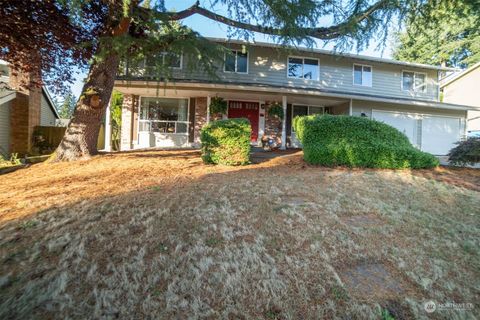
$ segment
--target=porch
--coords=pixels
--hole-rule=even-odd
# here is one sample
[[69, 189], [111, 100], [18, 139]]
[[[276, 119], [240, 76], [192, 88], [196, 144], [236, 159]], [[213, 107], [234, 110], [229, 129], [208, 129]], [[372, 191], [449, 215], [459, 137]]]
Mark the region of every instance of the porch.
[[[182, 89], [150, 87], [144, 86], [140, 87], [128, 86], [124, 88], [117, 88], [125, 95], [122, 110], [121, 150], [126, 150], [150, 148], [159, 148], [200, 147], [200, 131], [203, 126], [210, 121], [222, 118], [237, 118], [241, 117], [249, 119], [252, 127], [252, 146], [262, 146], [262, 139], [270, 138], [277, 139], [281, 149], [296, 148], [300, 146], [292, 126], [292, 119], [297, 116], [315, 114], [351, 114], [351, 100], [343, 98], [308, 95], [297, 93], [282, 94], [275, 92], [267, 92], [248, 90], [239, 90], [199, 88], [188, 88]], [[227, 101], [228, 108], [225, 115], [210, 115], [209, 105], [213, 97], [220, 97]], [[269, 108], [275, 104], [280, 104], [284, 115], [283, 119], [269, 114]], [[106, 141], [106, 150], [109, 146], [109, 141]]]

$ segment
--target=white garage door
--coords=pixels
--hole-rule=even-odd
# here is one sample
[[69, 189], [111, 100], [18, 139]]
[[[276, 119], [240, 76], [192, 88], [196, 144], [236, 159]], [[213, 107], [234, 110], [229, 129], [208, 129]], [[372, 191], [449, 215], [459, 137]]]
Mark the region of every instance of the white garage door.
[[372, 115], [373, 119], [383, 122], [395, 128], [406, 135], [412, 144], [412, 145], [419, 146], [418, 135], [418, 115], [410, 113], [394, 112], [383, 111], [373, 110]]
[[445, 155], [455, 146], [454, 143], [460, 141], [462, 134], [462, 126], [460, 118], [433, 116], [424, 116], [422, 123], [422, 150], [437, 155]]
[[411, 143], [425, 151], [435, 155], [446, 155], [453, 146], [454, 148], [454, 143], [460, 140], [462, 136], [462, 123], [460, 118], [409, 113], [372, 110], [372, 118], [381, 121], [394, 127], [405, 134], [409, 139]]

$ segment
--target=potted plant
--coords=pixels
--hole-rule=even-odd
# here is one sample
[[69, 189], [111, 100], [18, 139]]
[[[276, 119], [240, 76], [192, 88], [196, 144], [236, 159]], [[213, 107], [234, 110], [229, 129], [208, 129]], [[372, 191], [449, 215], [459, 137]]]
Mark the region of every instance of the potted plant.
[[227, 110], [227, 101], [220, 97], [214, 97], [211, 99], [210, 106], [209, 104], [210, 115], [215, 116], [221, 114], [226, 114]]
[[268, 110], [268, 114], [269, 116], [278, 118], [282, 120], [283, 120], [284, 114], [283, 108], [281, 104], [278, 102], [274, 102], [269, 106]]

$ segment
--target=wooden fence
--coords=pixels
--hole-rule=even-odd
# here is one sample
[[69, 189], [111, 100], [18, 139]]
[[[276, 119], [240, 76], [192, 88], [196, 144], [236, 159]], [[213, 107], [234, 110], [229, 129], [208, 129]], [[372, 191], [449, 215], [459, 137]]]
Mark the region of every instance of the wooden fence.
[[[56, 148], [60, 143], [65, 133], [66, 127], [62, 127], [40, 126], [36, 126], [35, 131], [36, 135], [41, 135], [48, 143], [51, 147]], [[99, 136], [97, 142], [97, 146], [98, 150], [104, 149], [105, 135], [104, 125], [101, 125]]]

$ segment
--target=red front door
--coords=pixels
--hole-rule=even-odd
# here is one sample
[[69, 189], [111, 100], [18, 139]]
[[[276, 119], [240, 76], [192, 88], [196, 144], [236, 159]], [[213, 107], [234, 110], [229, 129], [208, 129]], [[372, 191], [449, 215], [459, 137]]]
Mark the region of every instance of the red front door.
[[253, 102], [229, 101], [228, 118], [247, 118], [250, 122], [252, 129], [251, 137], [251, 141], [253, 142], [257, 141], [258, 136], [259, 116], [259, 103]]

